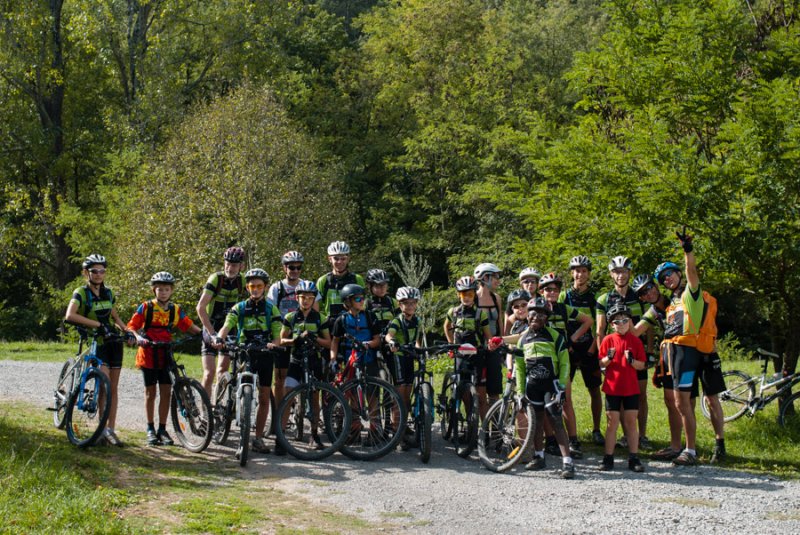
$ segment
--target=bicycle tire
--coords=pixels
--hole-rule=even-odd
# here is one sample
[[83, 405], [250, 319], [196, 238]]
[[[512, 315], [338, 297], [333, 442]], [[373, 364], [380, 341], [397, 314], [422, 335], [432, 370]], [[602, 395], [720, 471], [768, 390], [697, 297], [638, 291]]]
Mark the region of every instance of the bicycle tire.
[[276, 421], [274, 417], [276, 413], [276, 404], [273, 390], [270, 388], [270, 399], [269, 410], [266, 421], [264, 429], [265, 429], [264, 437], [271, 436], [275, 436]]
[[[406, 427], [407, 411], [405, 404], [396, 389], [384, 381], [374, 377], [367, 377], [360, 379], [354, 379], [345, 383], [340, 389], [352, 413], [352, 422], [344, 444], [341, 448], [342, 453], [355, 460], [373, 460], [384, 456], [395, 449], [403, 436]], [[384, 423], [391, 414], [398, 414], [398, 428], [385, 427]], [[379, 400], [376, 407], [375, 400]]]
[[453, 384], [448, 375], [443, 378], [442, 391], [441, 389], [439, 396], [440, 429], [443, 439], [448, 440], [451, 438], [452, 430], [451, 426], [453, 413], [455, 409], [455, 404], [453, 396]]
[[53, 419], [54, 426], [58, 429], [63, 429], [65, 425], [65, 414], [70, 394], [74, 388], [75, 369], [73, 367], [75, 363], [75, 358], [69, 358], [62, 367], [54, 393], [53, 412], [54, 410]]
[[[111, 401], [111, 390], [109, 378], [98, 369], [89, 369], [86, 373], [86, 378], [82, 392], [80, 382], [73, 391], [68, 402], [65, 418], [65, 424], [67, 436], [71, 443], [79, 447], [86, 447], [94, 444], [103, 432], [110, 411]], [[78, 403], [83, 398], [83, 408], [79, 408]]]
[[232, 377], [230, 373], [226, 372], [218, 379], [216, 387], [215, 396], [214, 415], [215, 419], [214, 426], [214, 431], [212, 439], [217, 445], [224, 445], [229, 435], [235, 411], [235, 395], [231, 385]]
[[210, 401], [207, 394], [198, 381], [190, 378], [179, 377], [173, 386], [171, 400], [171, 417], [174, 430], [180, 443], [188, 450], [195, 453], [205, 450], [211, 441], [213, 434], [213, 415]]
[[795, 432], [800, 430], [800, 392], [794, 392], [785, 400], [781, 402], [779, 413], [779, 424], [791, 432]]
[[[751, 401], [755, 398], [756, 392], [755, 385], [750, 375], [737, 370], [731, 370], [723, 373], [727, 389], [719, 394], [718, 396], [723, 412], [725, 422], [731, 422], [741, 417], [747, 411]], [[710, 420], [710, 412], [704, 395], [701, 402], [701, 411], [706, 418]]]
[[420, 387], [420, 409], [416, 424], [418, 428], [419, 455], [422, 462], [426, 464], [429, 462], [432, 449], [432, 433], [433, 417], [432, 413], [433, 407], [433, 391], [431, 385], [427, 383], [423, 383]]
[[246, 384], [241, 386], [241, 397], [238, 401], [240, 404], [240, 424], [239, 456], [239, 463], [243, 468], [247, 463], [250, 446], [250, 434], [252, 418], [253, 390], [253, 385]]
[[[479, 403], [475, 386], [470, 383], [459, 386], [456, 391], [456, 399], [463, 401], [458, 404], [459, 410], [454, 411], [454, 417], [453, 440], [457, 455], [463, 458], [468, 457], [477, 446]], [[466, 393], [469, 398], [464, 399]]]
[[520, 428], [520, 413], [517, 409], [518, 405], [513, 398], [499, 400], [490, 407], [481, 425], [478, 440], [478, 450], [480, 459], [484, 467], [493, 472], [501, 473], [510, 470], [520, 461], [532, 445], [534, 416], [533, 408], [529, 403], [524, 403], [526, 423], [524, 428]]
[[[319, 416], [312, 413], [308, 396], [320, 395], [327, 397], [327, 410], [323, 411], [320, 406], [320, 412], [325, 420], [332, 414], [342, 414], [342, 420], [339, 424], [339, 429], [350, 429], [352, 414], [349, 410], [343, 393], [332, 386], [325, 384], [317, 384], [312, 387], [306, 384], [295, 388], [284, 397], [275, 418], [276, 422], [283, 422], [286, 414], [290, 413], [286, 427], [276, 426], [276, 440], [293, 456], [301, 460], [314, 461], [326, 458], [339, 450], [347, 438], [347, 434], [342, 432], [336, 433], [331, 431], [332, 427], [325, 424], [321, 427]], [[321, 445], [317, 447], [313, 442], [314, 428]], [[300, 415], [300, 423], [299, 427], [291, 412]]]

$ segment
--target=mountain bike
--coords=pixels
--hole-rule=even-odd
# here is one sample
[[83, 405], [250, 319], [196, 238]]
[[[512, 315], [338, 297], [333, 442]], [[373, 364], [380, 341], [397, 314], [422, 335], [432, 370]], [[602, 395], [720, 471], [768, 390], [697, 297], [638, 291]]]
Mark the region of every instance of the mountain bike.
[[79, 328], [80, 336], [78, 351], [75, 358], [69, 358], [62, 367], [54, 393], [53, 406], [49, 410], [54, 411], [54, 425], [58, 428], [65, 427], [67, 436], [71, 443], [79, 447], [86, 447], [95, 443], [102, 433], [108, 418], [111, 404], [111, 387], [109, 378], [101, 370], [102, 363], [97, 356], [97, 339], [102, 337], [107, 343], [125, 340], [124, 335], [110, 334], [103, 337], [96, 332], [88, 349], [83, 350], [88, 337], [85, 330]]
[[[347, 439], [347, 434], [342, 430], [350, 428], [352, 421], [352, 412], [349, 404], [340, 390], [318, 379], [311, 365], [319, 360], [318, 348], [313, 337], [302, 336], [295, 339], [292, 359], [301, 361], [303, 368], [303, 382], [287, 393], [281, 403], [273, 420], [276, 424], [276, 440], [293, 456], [302, 460], [321, 460], [338, 451]], [[341, 418], [336, 427], [321, 420], [320, 409], [321, 397], [327, 401], [327, 410], [323, 412], [323, 417], [329, 418], [334, 414]], [[335, 429], [339, 432], [326, 432]]]
[[164, 363], [171, 380], [172, 386], [170, 405], [171, 418], [174, 430], [180, 443], [188, 450], [196, 453], [205, 450], [212, 439], [214, 422], [212, 408], [208, 395], [200, 383], [196, 380], [187, 376], [184, 365], [177, 362], [174, 356], [174, 348], [188, 341], [195, 339], [195, 337], [187, 337], [180, 340], [164, 342], [148, 341], [147, 345], [153, 350], [154, 356], [159, 355], [164, 357]]
[[415, 442], [419, 445], [419, 453], [422, 463], [428, 463], [431, 454], [432, 444], [432, 432], [434, 408], [434, 393], [432, 385], [433, 373], [427, 371], [427, 360], [432, 357], [458, 348], [459, 344], [443, 344], [422, 348], [418, 348], [411, 344], [399, 346], [401, 350], [409, 356], [415, 358], [418, 362], [418, 366], [415, 372], [411, 395], [410, 412], [410, 418], [413, 429]]
[[[771, 359], [781, 359], [780, 355], [758, 348], [755, 357], [764, 360], [761, 373], [754, 377], [737, 370], [731, 370], [723, 373], [727, 389], [717, 395], [723, 410], [724, 422], [729, 422], [737, 419], [746, 414], [750, 417], [776, 399], [782, 398], [779, 409], [779, 423], [783, 426], [800, 427], [800, 392], [796, 392], [790, 395], [791, 389], [800, 382], [800, 373], [795, 373], [785, 376], [779, 373], [774, 375], [768, 374], [767, 370]], [[710, 419], [710, 412], [705, 397], [700, 406], [705, 417]], [[771, 389], [776, 390], [771, 394], [765, 394]]]
[[470, 344], [460, 344], [456, 350], [450, 352], [450, 356], [453, 360], [453, 369], [445, 375], [438, 399], [437, 411], [441, 420], [441, 432], [444, 439], [449, 441], [454, 445], [457, 455], [466, 458], [476, 448], [477, 442], [479, 415], [479, 402], [476, 386], [478, 380], [475, 359], [477, 352], [477, 348]]
[[[489, 470], [495, 472], [504, 472], [513, 468], [533, 445], [534, 425], [534, 411], [526, 396], [516, 394], [516, 382], [512, 368], [509, 372], [503, 396], [490, 407], [482, 423], [478, 436], [478, 451], [481, 462]], [[509, 351], [515, 355], [525, 355], [520, 349], [514, 349]]]
[[342, 431], [348, 435], [341, 449], [342, 453], [353, 459], [360, 460], [373, 460], [381, 457], [395, 449], [402, 437], [406, 427], [407, 410], [401, 397], [394, 387], [385, 381], [375, 377], [367, 376], [365, 372], [365, 360], [366, 352], [362, 342], [349, 335], [344, 335], [352, 344], [350, 355], [344, 367], [336, 373], [334, 383], [344, 395], [346, 401], [352, 412], [352, 422], [349, 429], [343, 425], [343, 415], [337, 413], [337, 404], [332, 404], [326, 399], [324, 404], [326, 432], [337, 436]]

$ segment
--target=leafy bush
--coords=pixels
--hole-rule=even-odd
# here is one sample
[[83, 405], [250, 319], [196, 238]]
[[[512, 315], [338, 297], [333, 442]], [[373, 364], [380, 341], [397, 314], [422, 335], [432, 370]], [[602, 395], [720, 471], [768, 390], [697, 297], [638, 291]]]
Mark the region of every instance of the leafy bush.
[[717, 351], [722, 361], [742, 361], [749, 360], [751, 357], [750, 351], [742, 345], [737, 336], [733, 332], [729, 332], [721, 336], [717, 341]]

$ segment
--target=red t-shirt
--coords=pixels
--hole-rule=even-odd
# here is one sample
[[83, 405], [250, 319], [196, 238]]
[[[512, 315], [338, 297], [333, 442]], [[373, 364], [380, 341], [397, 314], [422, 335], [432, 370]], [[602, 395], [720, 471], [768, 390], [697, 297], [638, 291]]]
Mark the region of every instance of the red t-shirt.
[[[161, 342], [167, 342], [172, 341], [172, 333], [165, 327], [176, 328], [185, 332], [194, 324], [179, 305], [174, 304], [175, 310], [172, 326], [169, 322], [170, 312], [160, 307], [157, 301], [154, 299], [143, 303], [139, 306], [127, 325], [131, 329], [138, 332], [142, 330], [145, 324], [147, 308], [152, 306], [153, 312], [151, 325], [143, 334], [152, 341]], [[160, 369], [165, 366], [163, 357], [155, 358], [153, 347], [141, 347], [137, 349], [136, 360], [136, 366], [140, 368]]]
[[624, 335], [613, 333], [603, 338], [598, 355], [599, 360], [605, 358], [611, 348], [615, 348], [614, 357], [605, 372], [605, 379], [601, 390], [607, 394], [617, 396], [628, 396], [640, 393], [637, 375], [637, 371], [627, 362], [624, 351], [629, 350], [635, 360], [646, 362], [646, 358], [643, 343], [639, 338], [629, 332]]

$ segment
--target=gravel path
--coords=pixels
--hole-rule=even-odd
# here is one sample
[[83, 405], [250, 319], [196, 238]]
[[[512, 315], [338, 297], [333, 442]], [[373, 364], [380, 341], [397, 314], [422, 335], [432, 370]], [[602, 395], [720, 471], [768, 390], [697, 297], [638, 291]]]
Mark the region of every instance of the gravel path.
[[[647, 472], [636, 475], [624, 469], [622, 455], [617, 456], [618, 470], [606, 474], [593, 468], [600, 459], [593, 455], [576, 462], [578, 476], [572, 481], [559, 480], [551, 470], [536, 473], [516, 470], [504, 475], [492, 474], [483, 469], [477, 459], [459, 459], [439, 438], [428, 466], [421, 464], [415, 454], [394, 453], [374, 463], [353, 462], [339, 455], [319, 463], [298, 462], [289, 457], [256, 456], [242, 472], [248, 479], [271, 477], [280, 489], [299, 494], [313, 503], [331, 505], [369, 520], [378, 520], [395, 526], [389, 530], [429, 533], [517, 533], [534, 531], [549, 533], [653, 533], [678, 530], [683, 533], [727, 533], [734, 530], [745, 533], [800, 533], [800, 482], [704, 466], [676, 469], [665, 463], [645, 461]], [[61, 365], [50, 363], [0, 361], [0, 399], [22, 399], [42, 408], [51, 402], [51, 390]], [[144, 430], [142, 387], [139, 372], [123, 370], [120, 392], [119, 428]], [[213, 447], [206, 451], [213, 461], [234, 463], [231, 448]], [[560, 459], [547, 456], [548, 466], [557, 467]]]

